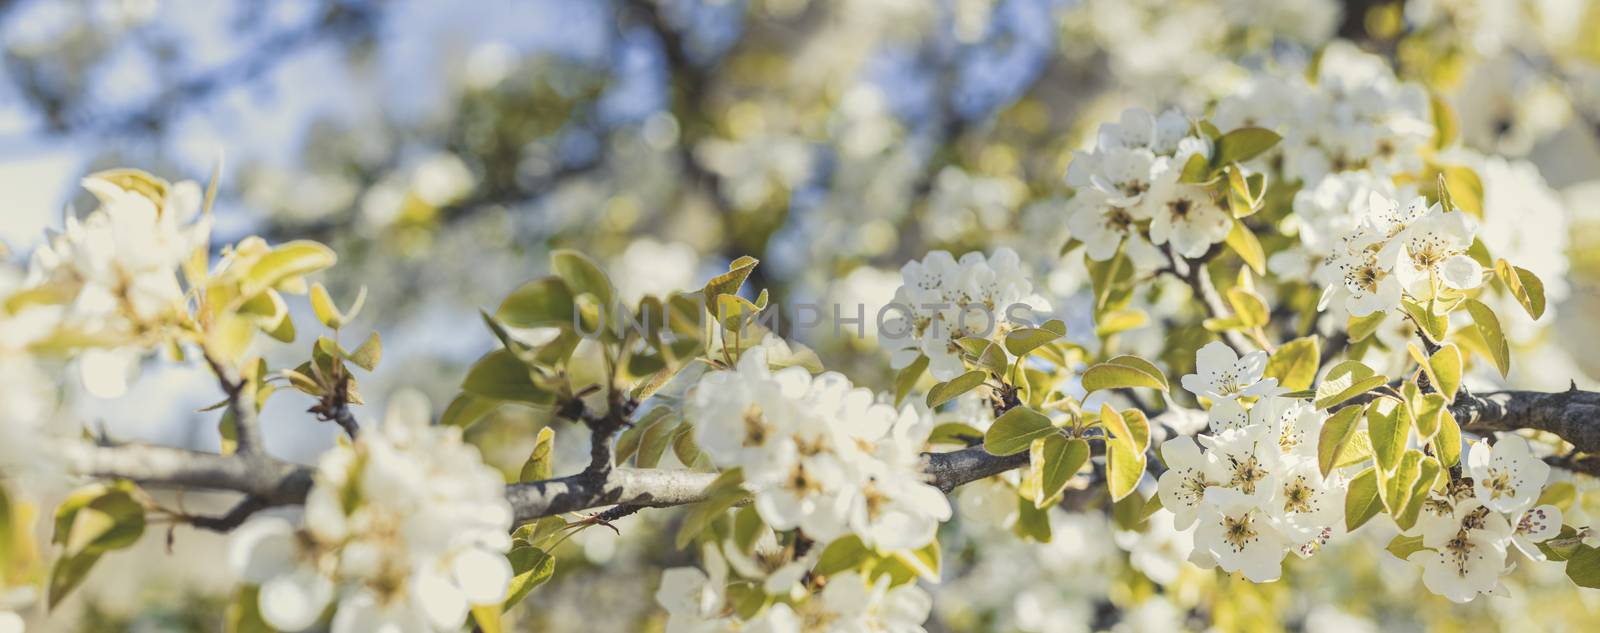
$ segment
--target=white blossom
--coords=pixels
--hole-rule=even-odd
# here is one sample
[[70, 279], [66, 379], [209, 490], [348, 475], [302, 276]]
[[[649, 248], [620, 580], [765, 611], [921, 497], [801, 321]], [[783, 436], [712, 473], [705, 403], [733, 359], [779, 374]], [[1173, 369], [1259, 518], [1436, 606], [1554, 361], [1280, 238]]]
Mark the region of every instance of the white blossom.
[[1492, 447], [1486, 442], [1475, 442], [1467, 453], [1466, 472], [1473, 480], [1473, 492], [1480, 503], [1496, 512], [1516, 513], [1530, 506], [1536, 501], [1548, 478], [1551, 467], [1532, 454], [1527, 440], [1515, 435], [1504, 435]]
[[1545, 554], [1538, 549], [1537, 544], [1555, 537], [1560, 533], [1562, 525], [1562, 512], [1556, 505], [1542, 504], [1522, 512], [1512, 524], [1514, 529], [1513, 536], [1513, 543], [1523, 554], [1534, 560], [1546, 560]]
[[950, 380], [965, 372], [961, 348], [955, 340], [965, 337], [1001, 338], [1013, 328], [1033, 320], [1036, 312], [1048, 311], [1049, 305], [1035, 291], [1015, 252], [1003, 247], [987, 258], [982, 252], [967, 253], [958, 260], [946, 251], [932, 251], [921, 261], [908, 262], [901, 270], [903, 285], [898, 289], [879, 329], [880, 342], [891, 353], [891, 365], [897, 369], [909, 366], [921, 355], [929, 359], [928, 371], [938, 380]]
[[1482, 281], [1483, 268], [1466, 253], [1476, 234], [1476, 224], [1464, 211], [1444, 211], [1436, 202], [1426, 214], [1410, 223], [1383, 247], [1379, 254], [1380, 261], [1393, 262], [1396, 278], [1408, 294], [1421, 300], [1433, 297], [1440, 284], [1454, 290], [1465, 290], [1477, 287]]
[[1456, 602], [1467, 602], [1482, 594], [1495, 593], [1500, 586], [1500, 577], [1505, 572], [1506, 546], [1512, 535], [1512, 528], [1503, 516], [1469, 497], [1448, 497], [1433, 495], [1425, 503], [1416, 525], [1422, 536], [1425, 549], [1412, 553], [1406, 560], [1422, 565], [1424, 585], [1431, 591]]
[[483, 464], [476, 449], [462, 442], [459, 428], [429, 426], [427, 418], [393, 407], [382, 425], [365, 430], [355, 443], [330, 450], [319, 463], [300, 526], [270, 515], [254, 518], [239, 529], [231, 543], [230, 565], [245, 582], [260, 586], [258, 608], [267, 623], [286, 632], [311, 628], [329, 604], [337, 605], [331, 631], [341, 633], [387, 630], [455, 631], [473, 605], [499, 604], [506, 596], [512, 570], [504, 554], [510, 547], [511, 510], [503, 495], [503, 479], [497, 471]]
[[1197, 351], [1195, 373], [1182, 376], [1181, 385], [1196, 396], [1209, 398], [1214, 401], [1234, 399], [1243, 396], [1260, 396], [1273, 394], [1278, 388], [1276, 378], [1263, 378], [1268, 356], [1263, 350], [1250, 352], [1241, 357], [1229, 346], [1219, 341], [1212, 341]]
[[922, 481], [918, 457], [932, 427], [931, 418], [908, 405], [899, 409], [880, 401], [870, 390], [854, 387], [846, 377], [832, 372], [813, 377], [799, 366], [770, 371], [766, 344], [746, 350], [735, 369], [709, 372], [689, 394], [684, 413], [695, 426], [695, 440], [716, 466], [742, 469], [746, 485], [753, 490], [755, 507], [766, 523], [779, 530], [799, 528], [821, 543], [853, 532], [869, 544], [893, 550], [919, 547], [931, 540], [938, 524], [950, 518], [951, 510], [944, 493]]

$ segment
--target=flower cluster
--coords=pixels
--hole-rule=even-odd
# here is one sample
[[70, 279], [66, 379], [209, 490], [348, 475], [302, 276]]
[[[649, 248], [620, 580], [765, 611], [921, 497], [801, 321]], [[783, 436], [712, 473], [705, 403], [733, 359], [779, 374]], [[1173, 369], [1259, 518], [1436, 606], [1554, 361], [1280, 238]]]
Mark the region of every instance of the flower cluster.
[[358, 440], [325, 453], [318, 466], [300, 526], [279, 517], [255, 517], [237, 531], [231, 544], [230, 565], [243, 581], [260, 587], [256, 604], [265, 622], [282, 631], [302, 631], [314, 626], [330, 603], [338, 605], [330, 629], [336, 633], [385, 630], [456, 631], [475, 605], [497, 605], [505, 599], [512, 570], [504, 553], [510, 548], [511, 509], [503, 495], [503, 476], [482, 462], [478, 450], [462, 442], [459, 428], [430, 426], [424, 413], [391, 409], [382, 426], [364, 431]]
[[[1075, 238], [1083, 242], [1089, 257], [1100, 262], [1111, 258], [1122, 244], [1134, 264], [1151, 268], [1162, 260], [1155, 246], [1169, 244], [1174, 251], [1186, 257], [1199, 257], [1213, 244], [1223, 241], [1232, 226], [1232, 217], [1211, 187], [1179, 181], [1186, 163], [1191, 156], [1211, 157], [1212, 143], [1204, 134], [1196, 134], [1189, 119], [1175, 109], [1156, 116], [1136, 107], [1123, 113], [1119, 122], [1103, 124], [1091, 151], [1075, 151], [1065, 179], [1076, 191], [1069, 203], [1067, 225]], [[1138, 222], [1149, 220], [1148, 240], [1140, 233]]]
[[1434, 132], [1428, 95], [1421, 85], [1399, 81], [1384, 60], [1344, 43], [1329, 44], [1318, 59], [1314, 83], [1297, 69], [1280, 74], [1261, 74], [1217, 103], [1213, 121], [1224, 129], [1242, 126], [1266, 127], [1282, 134], [1283, 178], [1313, 189], [1326, 175], [1363, 169], [1382, 176], [1413, 172], [1422, 167], [1422, 150], [1432, 139]]
[[975, 337], [998, 340], [1013, 327], [1033, 319], [1034, 311], [1049, 310], [1049, 305], [1034, 291], [1032, 282], [1024, 272], [1018, 254], [1003, 247], [988, 257], [979, 252], [967, 253], [958, 260], [946, 251], [932, 251], [923, 260], [908, 262], [901, 270], [902, 284], [895, 292], [893, 301], [879, 331], [881, 343], [891, 354], [891, 365], [897, 369], [909, 366], [920, 356], [928, 358], [928, 371], [938, 380], [950, 380], [964, 373], [963, 349], [957, 342], [960, 338]]
[[1415, 198], [1404, 207], [1376, 192], [1371, 192], [1360, 224], [1340, 237], [1340, 243], [1315, 274], [1314, 279], [1325, 288], [1318, 309], [1341, 308], [1356, 317], [1398, 308], [1403, 294], [1417, 301], [1429, 301], [1442, 289], [1459, 291], [1475, 288], [1483, 282], [1483, 267], [1467, 253], [1477, 233], [1476, 222], [1463, 211], [1446, 211], [1438, 202], [1431, 205], [1422, 197]]
[[1265, 352], [1253, 352], [1240, 358], [1229, 347], [1213, 341], [1197, 354], [1197, 373], [1183, 377], [1183, 385], [1197, 396], [1211, 399], [1208, 434], [1200, 435], [1198, 444], [1186, 435], [1173, 438], [1161, 445], [1162, 456], [1169, 469], [1158, 479], [1159, 497], [1180, 531], [1194, 528], [1194, 547], [1189, 560], [1203, 567], [1217, 566], [1257, 582], [1275, 581], [1281, 574], [1281, 561], [1289, 550], [1308, 558], [1327, 542], [1341, 523], [1346, 482], [1336, 473], [1323, 477], [1316, 460], [1316, 444], [1325, 415], [1305, 401], [1283, 397], [1274, 380], [1261, 378], [1267, 360]]
[[1444, 492], [1431, 492], [1412, 531], [1421, 538], [1423, 548], [1410, 554], [1406, 559], [1422, 567], [1424, 585], [1431, 591], [1456, 602], [1468, 602], [1480, 594], [1505, 593], [1500, 578], [1511, 570], [1507, 563], [1508, 548], [1513, 545], [1532, 560], [1546, 560], [1536, 544], [1556, 536], [1562, 528], [1562, 514], [1558, 507], [1547, 504], [1535, 505], [1550, 474], [1550, 467], [1531, 453], [1528, 442], [1519, 436], [1505, 435], [1491, 447], [1487, 442], [1475, 442], [1467, 454], [1465, 478], [1450, 482]]
[[827, 585], [813, 597], [795, 606], [782, 602], [775, 603], [750, 619], [741, 621], [732, 617], [734, 606], [727, 591], [728, 567], [713, 547], [705, 550], [705, 571], [690, 566], [664, 570], [656, 600], [669, 614], [667, 633], [804, 633], [827, 631], [906, 633], [923, 633], [922, 625], [933, 608], [929, 594], [914, 584], [891, 586], [888, 575], [871, 580], [859, 572], [851, 571], [830, 576]]
[[165, 328], [183, 319], [185, 297], [177, 272], [198, 251], [203, 253], [210, 236], [210, 217], [200, 215], [201, 190], [192, 180], [171, 184], [131, 170], [114, 170], [87, 177], [81, 182], [97, 199], [101, 206], [81, 219], [68, 215], [62, 232], [55, 233], [31, 255], [28, 286], [52, 290], [62, 308], [61, 327], [96, 345], [79, 359], [85, 387], [96, 397], [116, 397], [125, 392], [129, 375], [143, 350], [162, 342]]
[[707, 373], [689, 394], [684, 414], [694, 425], [694, 440], [715, 465], [725, 469], [740, 468], [762, 520], [777, 530], [801, 529], [810, 538], [824, 543], [853, 532], [869, 545], [884, 550], [912, 549], [931, 542], [938, 524], [952, 515], [945, 494], [922, 480], [918, 457], [932, 427], [931, 418], [909, 405], [899, 409], [880, 401], [869, 389], [854, 388], [845, 376], [832, 372], [814, 376], [800, 366], [773, 371], [768, 366], [769, 348], [785, 345], [770, 334], [764, 343], [745, 352], [735, 368]]

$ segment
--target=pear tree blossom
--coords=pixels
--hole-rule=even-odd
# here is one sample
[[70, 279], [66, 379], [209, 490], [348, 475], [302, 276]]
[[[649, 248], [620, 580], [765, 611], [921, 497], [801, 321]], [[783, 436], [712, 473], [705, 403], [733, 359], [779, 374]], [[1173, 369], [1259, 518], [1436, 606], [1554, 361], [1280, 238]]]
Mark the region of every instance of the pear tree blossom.
[[[732, 91], [714, 81], [732, 54], [750, 76], [773, 68], [706, 44], [697, 29], [743, 7], [683, 10], [631, 2], [643, 59], [692, 74], [658, 111], [592, 117], [629, 132], [603, 139], [560, 125], [561, 145], [637, 148], [633, 161], [682, 163], [630, 184], [637, 170], [602, 157], [591, 166], [548, 160], [548, 138], [514, 144], [515, 166], [436, 147], [373, 190], [332, 201], [414, 260], [444, 265], [434, 242], [515, 245], [516, 258], [475, 271], [495, 299], [470, 320], [477, 336], [453, 336], [449, 370], [410, 371], [421, 352], [354, 328], [368, 292], [395, 294], [382, 249], [296, 238], [295, 225], [217, 218], [219, 175], [206, 187], [125, 168], [96, 172], [80, 181], [92, 208], [68, 211], [40, 243], [0, 266], [0, 633], [49, 614], [140, 541], [189, 539], [191, 529], [227, 533], [223, 618], [230, 630], [444, 632], [538, 626], [569, 597], [628, 574], [636, 626], [676, 633], [903, 633], [991, 628], [1036, 633], [1302, 622], [1309, 631], [1340, 620], [1245, 583], [1294, 583], [1348, 562], [1353, 584], [1425, 590], [1440, 604], [1496, 596], [1525, 601], [1531, 583], [1600, 586], [1596, 409], [1577, 360], [1555, 364], [1572, 334], [1549, 314], [1581, 315], [1583, 261], [1562, 251], [1584, 240], [1552, 186], [1573, 174], [1540, 174], [1540, 152], [1567, 151], [1480, 130], [1505, 103], [1470, 103], [1439, 56], [1472, 69], [1509, 52], [1577, 87], [1586, 76], [1566, 45], [1540, 50], [1523, 40], [1559, 19], [1496, 29], [1433, 7], [1379, 8], [1340, 20], [1332, 3], [1115, 3], [957, 3], [948, 26], [929, 10], [843, 2], [864, 26], [826, 20], [827, 3], [755, 3], [847, 40], [954, 33], [914, 57], [962, 57], [1007, 46], [1056, 74], [1072, 64], [1028, 52], [1064, 31], [1100, 48], [1078, 54], [1143, 80], [1086, 92], [1069, 112], [1036, 91], [996, 98], [971, 75], [1006, 75], [980, 64], [952, 66], [926, 122], [863, 68], [902, 63], [853, 46], [760, 50], [774, 60], [796, 51], [823, 73], [783, 78], [840, 101], [791, 106], [777, 87]], [[191, 415], [205, 432], [169, 446], [111, 423], [136, 377], [152, 368], [196, 372], [216, 387]], [[823, 306], [820, 315], [872, 319], [875, 337], [834, 340], [786, 309], [785, 303], [846, 295], [864, 305]], [[390, 383], [448, 374], [442, 405]], [[1384, 58], [1334, 34], [1339, 23], [1360, 24]], [[470, 72], [469, 91], [494, 92], [508, 70]], [[1516, 113], [1506, 134], [1561, 128]], [[513, 204], [508, 197], [535, 180], [553, 192]], [[189, 491], [228, 495], [223, 510], [185, 498]], [[1436, 47], [1464, 26], [1476, 27], [1469, 46]], [[1049, 143], [1010, 135], [1023, 128], [1051, 130]], [[582, 187], [564, 187], [565, 172], [593, 169]], [[651, 240], [609, 239], [644, 227], [661, 230]], [[386, 413], [367, 420], [367, 401], [386, 401]], [[450, 223], [477, 223], [467, 240]]]

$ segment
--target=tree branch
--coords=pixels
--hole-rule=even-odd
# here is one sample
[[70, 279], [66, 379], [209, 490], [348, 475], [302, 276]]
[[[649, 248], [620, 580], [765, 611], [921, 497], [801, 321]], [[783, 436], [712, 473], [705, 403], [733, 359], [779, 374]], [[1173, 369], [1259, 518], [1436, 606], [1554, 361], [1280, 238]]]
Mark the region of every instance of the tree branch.
[[[1575, 385], [1567, 391], [1554, 393], [1523, 391], [1505, 391], [1480, 394], [1460, 393], [1450, 408], [1463, 430], [1483, 435], [1493, 432], [1526, 429], [1549, 432], [1572, 444], [1577, 450], [1586, 453], [1600, 453], [1600, 393], [1578, 390]], [[1591, 474], [1600, 475], [1600, 468]]]
[[[224, 517], [199, 519], [198, 527], [225, 530], [237, 525], [254, 512], [269, 507], [303, 503], [312, 485], [311, 469], [259, 455], [223, 455], [147, 445], [100, 446], [78, 443], [61, 446], [59, 453], [71, 471], [85, 476], [131, 479], [143, 485], [242, 492], [248, 497]], [[603, 473], [585, 471], [548, 480], [507, 485], [506, 495], [518, 524], [544, 517], [604, 506], [670, 507], [703, 501], [717, 473], [676, 470], [612, 468]], [[1527, 429], [1549, 432], [1571, 443], [1582, 454], [1600, 454], [1600, 393], [1574, 389], [1557, 393], [1506, 391], [1459, 396], [1451, 409], [1465, 431], [1477, 434]], [[1027, 466], [1027, 452], [1006, 456], [991, 455], [979, 446], [943, 453], [923, 453], [921, 466], [929, 482], [947, 493], [964, 484]], [[1557, 465], [1600, 477], [1600, 459], [1571, 455], [1559, 459]]]

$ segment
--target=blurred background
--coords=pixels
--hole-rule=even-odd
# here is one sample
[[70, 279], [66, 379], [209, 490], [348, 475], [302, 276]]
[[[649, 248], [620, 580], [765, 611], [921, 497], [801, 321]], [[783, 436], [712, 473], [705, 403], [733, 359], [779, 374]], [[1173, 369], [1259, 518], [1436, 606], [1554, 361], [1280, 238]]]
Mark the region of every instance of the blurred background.
[[[349, 332], [381, 331], [384, 365], [362, 384], [373, 420], [390, 394], [420, 389], [440, 410], [455, 392], [464, 366], [494, 344], [475, 312], [545, 271], [549, 249], [577, 248], [605, 264], [626, 298], [697, 287], [741, 254], [762, 259], [748, 286], [770, 290], [775, 301], [883, 305], [899, 282], [898, 267], [930, 250], [1018, 249], [1050, 296], [1070, 297], [1087, 279], [1078, 258], [1055, 257], [1066, 238], [1062, 175], [1072, 152], [1127, 106], [1182, 106], [1198, 113], [1266, 62], [1308, 57], [1336, 37], [1391, 59], [1402, 78], [1426, 84], [1455, 108], [1466, 148], [1507, 157], [1505, 179], [1486, 178], [1487, 229], [1538, 261], [1515, 260], [1544, 278], [1555, 308], [1542, 324], [1514, 323], [1521, 355], [1512, 384], [1551, 389], [1600, 377], [1600, 104], [1600, 3], [1592, 0], [1176, 0], [571, 0], [391, 1], [14, 0], [0, 3], [0, 242], [25, 255], [74, 203], [87, 208], [76, 179], [107, 166], [137, 166], [169, 179], [203, 179], [223, 160], [216, 240], [312, 238], [330, 243], [342, 257], [327, 281], [338, 298], [369, 288], [367, 310]], [[1382, 551], [1383, 533], [1291, 567], [1288, 582], [1254, 586], [1176, 564], [1171, 530], [1122, 535], [1104, 516], [1059, 517], [1051, 545], [1024, 544], [987, 522], [982, 484], [960, 493], [961, 517], [944, 531], [946, 581], [938, 588], [933, 631], [1243, 630], [1591, 630], [1600, 616], [1600, 597], [1534, 565], [1517, 573], [1514, 595], [1457, 607], [1422, 590], [1416, 570]], [[218, 631], [227, 596], [222, 537], [182, 529], [106, 560], [91, 581], [39, 627], [48, 631]], [[562, 552], [559, 576], [513, 613], [522, 631], [654, 631], [664, 622], [652, 599], [660, 568], [691, 561], [669, 545], [674, 511], [640, 513], [609, 530], [587, 530]], [[76, 403], [83, 417], [115, 438], [215, 448], [214, 383], [198, 368], [149, 367], [125, 399]], [[270, 451], [310, 462], [336, 435], [301, 411], [311, 403], [284, 394], [264, 414]], [[891, 370], [872, 337], [804, 333], [828, 365], [871, 387], [887, 388]], [[471, 432], [490, 460], [515, 474], [544, 418], [534, 411], [505, 410]], [[557, 446], [574, 470], [585, 460], [581, 429], [559, 426]]]

